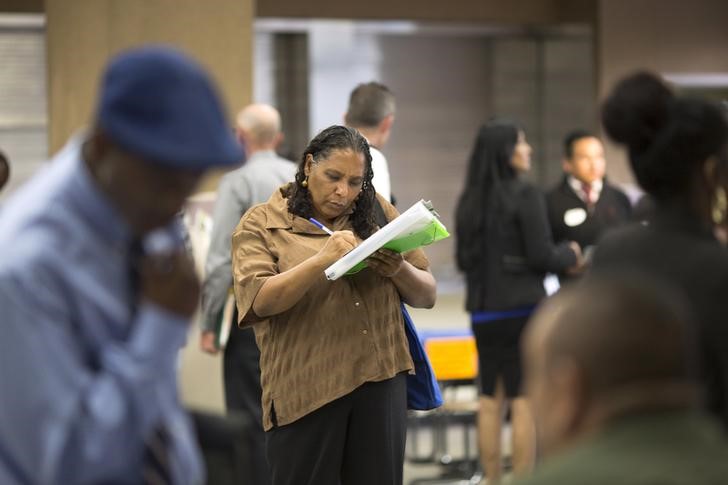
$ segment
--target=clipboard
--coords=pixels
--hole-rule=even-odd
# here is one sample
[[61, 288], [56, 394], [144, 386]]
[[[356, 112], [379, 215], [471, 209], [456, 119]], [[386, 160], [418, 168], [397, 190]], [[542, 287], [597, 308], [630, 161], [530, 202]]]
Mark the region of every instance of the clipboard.
[[325, 270], [326, 277], [330, 280], [335, 280], [344, 275], [354, 274], [367, 267], [365, 259], [382, 247], [399, 253], [403, 253], [435, 242], [449, 237], [449, 233], [438, 217], [429, 201], [420, 200], [398, 217], [391, 221]]

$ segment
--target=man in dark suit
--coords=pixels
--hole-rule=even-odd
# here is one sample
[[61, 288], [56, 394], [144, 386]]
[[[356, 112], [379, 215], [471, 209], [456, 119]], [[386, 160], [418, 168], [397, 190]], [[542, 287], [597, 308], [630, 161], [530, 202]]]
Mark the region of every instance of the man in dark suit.
[[[631, 203], [623, 192], [605, 180], [605, 161], [603, 144], [596, 136], [586, 131], [579, 130], [568, 133], [564, 142], [565, 154], [562, 164], [565, 176], [559, 184], [546, 194], [548, 213], [555, 242], [576, 241], [589, 257], [590, 247], [595, 245], [606, 229], [628, 222], [631, 215]], [[559, 275], [563, 283], [565, 275]]]

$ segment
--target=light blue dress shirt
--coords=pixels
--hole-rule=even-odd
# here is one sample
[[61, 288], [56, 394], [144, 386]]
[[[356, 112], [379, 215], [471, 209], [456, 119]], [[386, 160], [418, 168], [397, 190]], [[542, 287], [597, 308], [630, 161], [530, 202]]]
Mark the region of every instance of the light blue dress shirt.
[[130, 229], [96, 186], [80, 158], [78, 142], [70, 142], [45, 170], [10, 199], [0, 214], [0, 422], [0, 484], [41, 484], [56, 485], [116, 483], [140, 483], [145, 441], [157, 427], [164, 426], [170, 434], [169, 452], [174, 484], [195, 484], [203, 482], [202, 465], [189, 421], [179, 402], [176, 367], [178, 352], [187, 337], [188, 321], [149, 302], [135, 302], [129, 268]]

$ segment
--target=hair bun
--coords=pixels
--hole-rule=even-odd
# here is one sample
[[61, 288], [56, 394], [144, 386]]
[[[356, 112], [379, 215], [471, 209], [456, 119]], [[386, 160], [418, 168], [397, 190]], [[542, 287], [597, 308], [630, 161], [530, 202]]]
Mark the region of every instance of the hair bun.
[[629, 149], [631, 154], [638, 156], [647, 150], [653, 142], [658, 134], [669, 122], [670, 118], [669, 113], [675, 98], [669, 88], [656, 75], [646, 72], [639, 72], [623, 79], [617, 84], [604, 103], [602, 109], [602, 122], [608, 136], [617, 142], [626, 145]]
[[604, 104], [602, 110], [602, 120], [607, 134], [616, 141], [626, 145], [629, 150], [629, 159], [636, 178], [641, 187], [657, 199], [662, 200], [684, 196], [692, 190], [691, 185], [702, 164], [708, 157], [722, 153], [728, 139], [728, 125], [723, 113], [715, 104], [701, 99], [677, 98], [659, 78], [651, 74], [642, 72], [628, 77], [619, 82]]

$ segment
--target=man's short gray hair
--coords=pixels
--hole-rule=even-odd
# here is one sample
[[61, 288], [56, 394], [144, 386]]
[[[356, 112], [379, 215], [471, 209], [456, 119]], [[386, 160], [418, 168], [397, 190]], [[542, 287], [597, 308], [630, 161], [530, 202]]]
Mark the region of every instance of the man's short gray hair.
[[370, 82], [358, 85], [352, 92], [350, 96], [349, 104], [345, 118], [346, 124], [355, 128], [360, 127], [371, 128], [377, 126], [386, 117], [395, 113], [395, 100], [394, 95], [390, 89], [381, 83], [375, 82]]

